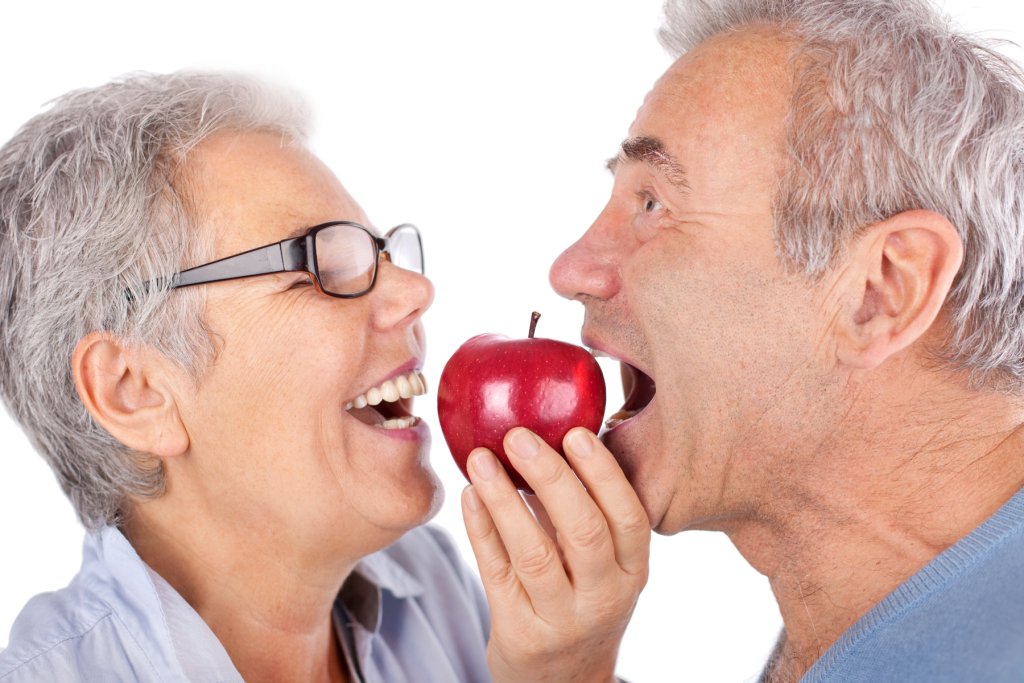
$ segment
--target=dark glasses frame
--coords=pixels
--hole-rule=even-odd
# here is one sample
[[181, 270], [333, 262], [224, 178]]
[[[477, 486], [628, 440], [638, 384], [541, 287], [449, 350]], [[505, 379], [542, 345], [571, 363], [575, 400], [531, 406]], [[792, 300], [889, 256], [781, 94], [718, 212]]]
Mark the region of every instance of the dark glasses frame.
[[[318, 291], [329, 296], [345, 299], [357, 298], [370, 292], [375, 285], [382, 256], [392, 261], [389, 245], [394, 234], [400, 230], [410, 230], [416, 238], [420, 256], [420, 275], [425, 271], [421, 236], [417, 226], [407, 223], [394, 227], [383, 237], [378, 237], [365, 226], [351, 221], [332, 221], [314, 226], [304, 235], [265, 245], [182, 271], [172, 276], [169, 285], [171, 289], [284, 272], [306, 272], [311, 278]], [[364, 231], [372, 242], [374, 251], [373, 268], [370, 281], [366, 288], [358, 292], [341, 294], [324, 289], [319, 273], [316, 250], [316, 236], [318, 232], [341, 225], [349, 226]]]

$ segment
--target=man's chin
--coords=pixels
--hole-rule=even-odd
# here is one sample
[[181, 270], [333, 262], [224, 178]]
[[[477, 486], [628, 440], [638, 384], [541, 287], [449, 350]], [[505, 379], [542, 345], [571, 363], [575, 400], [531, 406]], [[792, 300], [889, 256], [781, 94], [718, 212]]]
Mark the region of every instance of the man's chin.
[[634, 489], [652, 524], [652, 529], [657, 530], [656, 526], [664, 513], [659, 504], [653, 483], [644, 468], [658, 461], [657, 454], [649, 452], [650, 445], [643, 449], [635, 442], [633, 434], [622, 428], [629, 425], [620, 426], [604, 432], [599, 437], [618, 462], [630, 484]]
[[613, 429], [602, 431], [599, 438], [616, 459], [631, 484], [634, 482], [633, 475], [635, 468], [633, 464], [636, 460], [635, 451], [623, 429], [624, 425], [619, 425]]

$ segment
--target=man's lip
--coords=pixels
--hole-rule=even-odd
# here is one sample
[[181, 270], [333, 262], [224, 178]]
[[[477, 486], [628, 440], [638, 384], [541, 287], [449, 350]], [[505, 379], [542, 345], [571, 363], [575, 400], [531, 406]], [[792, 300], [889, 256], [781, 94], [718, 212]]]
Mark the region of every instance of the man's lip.
[[649, 371], [639, 364], [627, 353], [618, 349], [615, 347], [594, 337], [584, 335], [582, 338], [583, 345], [589, 349], [597, 357], [606, 357], [618, 362], [627, 364], [638, 370], [649, 377], [654, 377]]
[[[635, 361], [634, 357], [612, 344], [592, 334], [584, 333], [582, 337], [583, 342], [596, 357], [607, 357], [623, 365], [628, 366], [634, 371], [641, 373], [654, 382], [653, 375]], [[620, 430], [627, 430], [630, 424], [635, 424], [642, 419], [643, 415], [656, 399], [655, 395], [648, 403], [631, 415], [620, 420], [612, 416], [622, 414], [622, 408], [617, 410], [603, 422], [599, 433], [603, 436]], [[624, 406], [629, 402], [630, 390], [623, 379], [623, 392]], [[614, 419], [614, 423], [609, 426], [609, 421]]]

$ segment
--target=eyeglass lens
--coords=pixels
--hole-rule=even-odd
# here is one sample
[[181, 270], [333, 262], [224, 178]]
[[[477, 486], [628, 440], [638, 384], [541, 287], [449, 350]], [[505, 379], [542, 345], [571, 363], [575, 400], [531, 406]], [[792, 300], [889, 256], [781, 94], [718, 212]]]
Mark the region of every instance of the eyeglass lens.
[[376, 259], [376, 248], [372, 237], [362, 229], [347, 225], [337, 225], [316, 232], [315, 240], [317, 263], [321, 285], [325, 290], [337, 294], [356, 294], [367, 290], [372, 282]]
[[411, 226], [402, 225], [392, 231], [388, 238], [388, 250], [393, 264], [404, 269], [411, 270], [422, 274], [424, 270], [422, 246], [418, 232]]
[[[315, 243], [319, 279], [323, 289], [332, 293], [346, 295], [364, 293], [372, 285], [376, 263], [376, 245], [374, 239], [367, 231], [355, 226], [342, 224], [328, 227], [315, 233]], [[410, 226], [400, 226], [389, 235], [387, 249], [393, 265], [423, 273], [422, 247], [416, 229]]]

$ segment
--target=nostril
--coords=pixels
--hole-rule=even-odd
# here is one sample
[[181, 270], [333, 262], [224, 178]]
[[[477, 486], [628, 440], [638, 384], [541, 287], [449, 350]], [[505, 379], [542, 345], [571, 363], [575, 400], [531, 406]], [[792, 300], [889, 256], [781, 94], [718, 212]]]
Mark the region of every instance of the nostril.
[[420, 273], [388, 264], [381, 271], [375, 292], [378, 296], [373, 309], [374, 328], [382, 330], [409, 327], [416, 323], [433, 303], [435, 290], [431, 281]]
[[561, 296], [568, 299], [579, 299], [586, 296], [602, 299], [612, 298], [619, 286], [618, 264], [606, 255], [598, 255], [578, 242], [564, 251], [553, 263], [549, 272], [549, 281], [553, 289]]
[[422, 294], [423, 302], [421, 306], [421, 312], [427, 310], [433, 303], [435, 295], [435, 288], [432, 281], [424, 275], [415, 274], [422, 288]]

